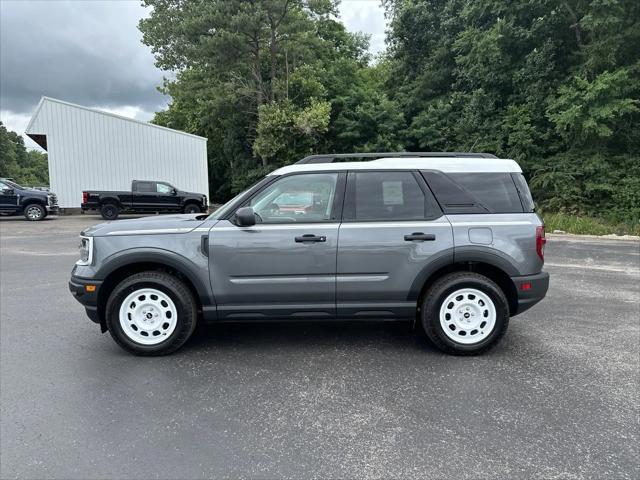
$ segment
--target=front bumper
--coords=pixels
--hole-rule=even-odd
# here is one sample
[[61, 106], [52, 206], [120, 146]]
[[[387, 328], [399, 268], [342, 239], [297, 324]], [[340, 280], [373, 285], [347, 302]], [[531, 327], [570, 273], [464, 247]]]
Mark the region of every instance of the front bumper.
[[543, 299], [548, 291], [550, 275], [546, 272], [540, 272], [539, 274], [523, 276], [511, 277], [517, 292], [517, 310], [511, 316], [524, 312]]
[[57, 205], [47, 205], [46, 208], [47, 214], [50, 215], [58, 215], [59, 211], [59, 206]]
[[[76, 300], [84, 306], [88, 317], [95, 323], [101, 323], [98, 312], [98, 294], [102, 281], [72, 276], [69, 282], [69, 289]], [[88, 291], [87, 287], [95, 286], [94, 291]]]

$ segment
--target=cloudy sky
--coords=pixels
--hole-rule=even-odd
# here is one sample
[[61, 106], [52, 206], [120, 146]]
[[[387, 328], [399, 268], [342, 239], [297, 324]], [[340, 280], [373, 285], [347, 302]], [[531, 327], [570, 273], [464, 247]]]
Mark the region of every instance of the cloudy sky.
[[[155, 89], [166, 74], [156, 68], [150, 49], [141, 43], [141, 34], [137, 28], [138, 20], [149, 13], [137, 0], [0, 0], [0, 119], [8, 129], [22, 134], [41, 96], [48, 96], [148, 121], [154, 112], [165, 107], [168, 100]], [[384, 49], [385, 18], [378, 0], [343, 0], [340, 9], [342, 19], [349, 30], [371, 34], [371, 52], [377, 53]], [[28, 147], [38, 148], [29, 138], [24, 139]]]

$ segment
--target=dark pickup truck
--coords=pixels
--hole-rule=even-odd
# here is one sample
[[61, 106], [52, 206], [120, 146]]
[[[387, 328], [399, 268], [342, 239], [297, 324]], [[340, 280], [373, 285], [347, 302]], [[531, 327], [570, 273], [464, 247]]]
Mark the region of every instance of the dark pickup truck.
[[58, 212], [58, 204], [56, 195], [52, 192], [44, 191], [23, 187], [8, 179], [0, 178], [0, 215], [24, 215], [27, 220], [34, 221], [42, 220], [49, 215], [56, 215]]
[[195, 213], [206, 212], [208, 208], [206, 195], [196, 193], [180, 191], [166, 182], [133, 180], [131, 191], [83, 191], [81, 209], [83, 213], [88, 210], [99, 210], [104, 220], [115, 220], [120, 213], [161, 213], [170, 212]]

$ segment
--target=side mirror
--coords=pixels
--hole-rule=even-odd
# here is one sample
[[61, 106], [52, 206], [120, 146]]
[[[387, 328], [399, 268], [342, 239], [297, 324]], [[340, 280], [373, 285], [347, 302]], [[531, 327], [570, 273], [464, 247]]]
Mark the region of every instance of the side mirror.
[[255, 213], [252, 207], [244, 207], [237, 210], [235, 214], [235, 223], [239, 226], [248, 227], [246, 226], [251, 226], [255, 225], [256, 221], [255, 217]]
[[15, 193], [13, 188], [7, 188], [2, 190], [3, 194], [8, 195], [13, 195]]
[[176, 188], [172, 188], [171, 193], [173, 195], [177, 195], [177, 190]]

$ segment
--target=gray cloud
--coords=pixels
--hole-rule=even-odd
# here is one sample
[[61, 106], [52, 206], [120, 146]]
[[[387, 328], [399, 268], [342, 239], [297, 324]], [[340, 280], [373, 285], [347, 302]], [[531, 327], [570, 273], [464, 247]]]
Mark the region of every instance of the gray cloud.
[[31, 114], [41, 96], [45, 95], [84, 105], [116, 108], [124, 106], [133, 106], [145, 111], [153, 111], [163, 108], [168, 100], [155, 89], [162, 82], [163, 72], [156, 68], [150, 49], [140, 43], [141, 35], [136, 24], [147, 12], [136, 0], [130, 1], [4, 1], [0, 2], [0, 106], [2, 110], [22, 114]]
[[[49, 96], [88, 106], [103, 108], [148, 120], [154, 112], [164, 108], [168, 100], [155, 89], [169, 73], [156, 69], [150, 49], [141, 43], [141, 34], [137, 28], [138, 20], [149, 13], [137, 0], [0, 0], [0, 108], [3, 122], [21, 133], [41, 96]], [[340, 7], [342, 19], [350, 30], [360, 30], [372, 35], [371, 49], [375, 54], [384, 48], [384, 30], [385, 22], [379, 0], [343, 0]]]

